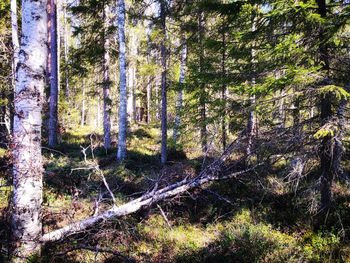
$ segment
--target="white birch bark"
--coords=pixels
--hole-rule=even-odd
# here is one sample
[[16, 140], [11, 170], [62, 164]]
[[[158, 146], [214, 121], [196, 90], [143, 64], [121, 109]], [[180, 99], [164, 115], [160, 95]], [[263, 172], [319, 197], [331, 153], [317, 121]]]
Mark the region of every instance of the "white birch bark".
[[111, 17], [110, 19], [111, 13], [108, 4], [105, 4], [104, 13], [104, 52], [103, 73], [104, 77], [103, 92], [103, 117], [104, 139], [104, 145], [105, 149], [109, 149], [111, 146], [111, 122], [110, 118], [111, 110], [111, 106], [110, 87], [111, 83], [110, 78], [110, 39], [108, 31], [111, 24]]
[[[246, 152], [248, 163], [252, 154], [253, 148], [254, 139], [255, 139], [257, 131], [256, 128], [256, 115], [255, 110], [256, 98], [255, 94], [254, 94], [250, 96], [249, 101], [249, 109], [247, 125], [247, 133], [248, 141], [246, 151]], [[254, 48], [255, 44], [253, 42], [253, 46], [251, 52], [253, 67], [253, 71], [254, 69], [254, 65], [257, 61], [256, 60], [256, 52]], [[252, 31], [253, 33], [256, 29], [256, 18], [253, 18], [252, 25]], [[254, 87], [256, 83], [255, 75], [254, 77], [253, 75], [252, 82], [252, 86]]]
[[179, 87], [179, 89], [177, 93], [176, 105], [176, 114], [174, 123], [173, 138], [175, 145], [177, 142], [177, 140], [180, 133], [181, 115], [181, 113], [183, 105], [183, 87], [185, 80], [186, 63], [187, 53], [187, 46], [186, 39], [183, 37], [181, 42], [182, 48], [180, 66]]
[[50, 57], [50, 89], [49, 112], [49, 131], [48, 144], [50, 147], [54, 147], [57, 145], [58, 115], [58, 54], [58, 34], [57, 29], [58, 31], [57, 24], [57, 4], [56, 0], [50, 0], [49, 21], [50, 19], [50, 43], [49, 47]]
[[118, 30], [119, 52], [119, 63], [120, 85], [119, 122], [118, 145], [117, 159], [121, 161], [126, 158], [126, 151], [127, 123], [127, 97], [126, 74], [126, 54], [125, 31], [125, 4], [124, 0], [118, 0], [118, 16], [117, 20], [118, 24]]
[[85, 102], [86, 102], [85, 99], [85, 80], [82, 80], [82, 99], [81, 116], [81, 124], [79, 125], [84, 126], [85, 124], [86, 115]]
[[13, 190], [12, 239], [15, 248], [12, 254], [13, 262], [25, 262], [26, 258], [40, 251], [40, 246], [39, 242], [42, 232], [41, 214], [42, 192], [42, 173], [43, 169], [42, 164], [41, 145], [42, 107], [44, 99], [45, 73], [47, 57], [47, 15], [46, 10], [47, 0], [41, 0], [33, 1], [29, 0], [22, 0], [22, 29], [21, 44], [19, 54], [19, 62], [17, 68], [17, 74], [16, 87], [14, 97], [14, 108], [15, 112], [13, 134]]
[[17, 64], [18, 64], [19, 41], [18, 32], [17, 12], [17, 1], [15, 0], [11, 0], [10, 4], [11, 12], [11, 27], [12, 37], [13, 57], [13, 79], [13, 85], [15, 85], [15, 81], [16, 77], [15, 78]]

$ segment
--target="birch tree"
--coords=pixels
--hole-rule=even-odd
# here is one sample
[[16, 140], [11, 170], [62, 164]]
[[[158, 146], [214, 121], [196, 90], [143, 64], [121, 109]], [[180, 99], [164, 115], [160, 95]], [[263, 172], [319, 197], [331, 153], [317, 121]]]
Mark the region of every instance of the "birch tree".
[[42, 193], [42, 173], [43, 169], [42, 165], [41, 144], [42, 107], [44, 98], [45, 73], [47, 57], [47, 15], [46, 10], [47, 0], [32, 1], [28, 0], [22, 0], [22, 27], [21, 42], [19, 54], [19, 63], [17, 67], [17, 74], [14, 104], [15, 112], [13, 134], [13, 146], [12, 150], [13, 162], [13, 209], [11, 225], [12, 227], [12, 239], [14, 247], [13, 256], [13, 262], [24, 262], [30, 256], [40, 251], [40, 246], [39, 239], [42, 233], [41, 213]]
[[179, 135], [181, 120], [181, 112], [183, 105], [183, 87], [185, 80], [186, 61], [187, 55], [187, 45], [185, 37], [183, 35], [181, 42], [182, 48], [180, 66], [179, 86], [179, 90], [177, 91], [176, 106], [176, 114], [174, 123], [173, 138], [175, 145], [177, 141]]
[[119, 117], [119, 123], [118, 146], [117, 159], [121, 161], [126, 158], [126, 151], [127, 151], [126, 147], [127, 127], [127, 97], [126, 74], [126, 53], [125, 30], [125, 4], [124, 0], [118, 0], [118, 16], [117, 20], [118, 26], [118, 31], [119, 53], [119, 67], [120, 81], [119, 85], [120, 89]]
[[58, 80], [58, 45], [57, 22], [57, 4], [56, 0], [50, 0], [49, 20], [50, 22], [50, 41], [49, 45], [50, 59], [50, 82], [49, 80], [50, 86], [49, 119], [49, 126], [48, 128], [49, 132], [48, 143], [50, 147], [55, 147], [57, 144], [57, 134], [58, 126], [57, 128], [58, 120], [58, 90], [59, 85]]
[[19, 43], [18, 30], [18, 26], [17, 7], [17, 1], [15, 0], [11, 0], [10, 4], [11, 12], [11, 27], [12, 37], [13, 57], [13, 73], [12, 71], [13, 77], [13, 85], [15, 85], [15, 79], [16, 69], [18, 62]]
[[110, 85], [111, 84], [110, 77], [110, 46], [109, 29], [111, 24], [110, 11], [109, 5], [105, 3], [103, 12], [104, 20], [104, 48], [103, 71], [103, 117], [104, 139], [104, 145], [105, 149], [109, 149], [111, 145], [111, 122], [110, 118], [111, 110]]

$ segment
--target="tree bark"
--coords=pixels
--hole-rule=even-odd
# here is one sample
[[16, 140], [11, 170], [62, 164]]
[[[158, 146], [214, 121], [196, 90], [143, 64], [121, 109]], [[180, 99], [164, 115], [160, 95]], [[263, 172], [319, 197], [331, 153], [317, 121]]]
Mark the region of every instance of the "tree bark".
[[127, 107], [129, 123], [134, 123], [137, 121], [136, 114], [136, 83], [137, 79], [136, 78], [136, 70], [137, 52], [137, 48], [138, 42], [135, 30], [131, 29], [130, 31], [129, 29], [130, 35], [130, 53], [128, 69], [128, 100]]
[[22, 33], [21, 44], [19, 54], [19, 62], [17, 68], [17, 75], [14, 104], [15, 110], [13, 136], [13, 198], [12, 205], [13, 209], [11, 227], [12, 225], [12, 238], [14, 249], [12, 254], [13, 262], [23, 262], [29, 257], [40, 252], [40, 245], [39, 240], [42, 233], [42, 227], [41, 218], [42, 212], [41, 208], [42, 198], [42, 173], [43, 169], [42, 164], [41, 145], [42, 107], [44, 100], [45, 72], [47, 60], [47, 25], [46, 0], [39, 0], [34, 2], [30, 0], [22, 0]]
[[162, 67], [161, 82], [161, 97], [162, 101], [161, 106], [161, 164], [164, 165], [167, 160], [167, 61], [166, 38], [166, 5], [165, 0], [160, 0], [160, 10], [161, 28], [162, 32], [161, 51], [161, 63]]
[[65, 95], [67, 99], [68, 101], [70, 97], [69, 74], [68, 69], [68, 55], [69, 47], [68, 40], [67, 13], [67, 0], [65, 0], [64, 3], [63, 9], [64, 29], [64, 52], [65, 72]]
[[[337, 169], [335, 169], [333, 161], [334, 151], [335, 147], [333, 147], [334, 140], [333, 136], [329, 135], [323, 138], [321, 144], [319, 155], [320, 156], [321, 176], [321, 190], [320, 215], [325, 219], [332, 202], [332, 186], [334, 178], [337, 172]], [[325, 29], [320, 25], [319, 32], [319, 42], [320, 40], [319, 51], [320, 61], [323, 65], [322, 70], [326, 72], [327, 76], [325, 79], [324, 84], [329, 84], [329, 64], [328, 47], [324, 40]], [[333, 114], [332, 109], [332, 95], [333, 94], [329, 93], [321, 96], [321, 125], [324, 125], [330, 122]], [[318, 10], [319, 15], [323, 18], [327, 18], [327, 8], [325, 0], [317, 0]]]
[[57, 33], [57, 5], [56, 0], [50, 0], [49, 21], [50, 19], [50, 42], [49, 46], [50, 58], [50, 96], [49, 101], [50, 99], [49, 106], [49, 132], [48, 143], [49, 147], [56, 147], [57, 143], [58, 117], [58, 60], [58, 47], [57, 42], [58, 44]]
[[[256, 135], [256, 116], [255, 109], [256, 99], [256, 95], [252, 94], [249, 99], [249, 108], [247, 126], [247, 133], [248, 141], [246, 151], [247, 161], [248, 163], [251, 159], [253, 150], [254, 142]], [[256, 55], [255, 44], [253, 41], [251, 53], [252, 61], [252, 66], [253, 76], [251, 82], [253, 87], [254, 87], [256, 83], [255, 73]], [[257, 18], [253, 17], [252, 22], [252, 31], [253, 33], [256, 29], [256, 19]]]
[[226, 111], [227, 103], [227, 96], [226, 75], [226, 30], [223, 26], [222, 31], [222, 66], [221, 64], [222, 70], [222, 79], [223, 81], [221, 94], [222, 106], [223, 108], [221, 120], [222, 134], [222, 144], [223, 150], [225, 150], [227, 143], [227, 134], [226, 121], [227, 109]]
[[18, 62], [18, 55], [20, 47], [19, 46], [18, 27], [18, 23], [17, 18], [18, 20], [17, 13], [17, 1], [15, 0], [11, 0], [10, 4], [11, 12], [11, 27], [12, 37], [13, 57], [13, 84], [15, 87], [16, 71], [16, 70]]
[[81, 117], [81, 121], [80, 125], [83, 126], [85, 125], [86, 114], [85, 103], [85, 88], [86, 90], [85, 84], [85, 80], [82, 80], [82, 100]]
[[185, 82], [186, 65], [187, 53], [187, 45], [186, 40], [184, 35], [183, 34], [181, 42], [182, 48], [180, 66], [179, 87], [178, 92], [177, 90], [176, 109], [176, 114], [175, 118], [173, 134], [173, 138], [175, 145], [177, 144], [177, 140], [180, 133], [181, 115], [181, 113], [183, 105], [183, 86]]
[[146, 94], [147, 98], [147, 123], [150, 124], [151, 120], [151, 102], [152, 92], [151, 77], [148, 77], [147, 84], [147, 89], [146, 87], [147, 96]]
[[203, 154], [206, 155], [207, 153], [208, 148], [207, 141], [207, 126], [206, 121], [207, 123], [206, 117], [207, 113], [206, 112], [206, 95], [207, 97], [205, 85], [203, 78], [204, 68], [204, 47], [203, 43], [205, 28], [204, 30], [204, 26], [205, 20], [204, 13], [201, 9], [199, 12], [198, 21], [198, 33], [199, 31], [198, 39], [200, 51], [199, 60], [199, 72], [201, 80], [200, 81], [199, 103], [200, 117], [200, 130], [201, 146]]
[[117, 159], [121, 161], [126, 158], [126, 151], [127, 151], [126, 147], [127, 127], [127, 97], [126, 74], [126, 54], [125, 31], [125, 4], [124, 0], [118, 0], [118, 29], [119, 51], [119, 63], [120, 85], [119, 122], [118, 146]]
[[103, 71], [103, 117], [104, 139], [104, 145], [105, 149], [109, 149], [111, 146], [111, 123], [110, 119], [111, 109], [110, 86], [111, 83], [110, 78], [110, 47], [109, 28], [111, 24], [110, 11], [109, 5], [105, 3], [104, 10], [104, 48]]

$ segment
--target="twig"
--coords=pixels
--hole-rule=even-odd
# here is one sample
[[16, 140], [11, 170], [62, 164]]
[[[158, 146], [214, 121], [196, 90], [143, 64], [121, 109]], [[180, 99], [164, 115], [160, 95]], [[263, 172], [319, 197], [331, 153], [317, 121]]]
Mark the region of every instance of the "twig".
[[68, 156], [67, 155], [57, 150], [46, 147], [44, 147], [42, 146], [41, 148], [46, 150], [58, 153], [64, 156]]
[[100, 175], [105, 186], [109, 193], [111, 197], [113, 202], [113, 206], [117, 205], [116, 204], [116, 200], [114, 195], [109, 186], [101, 169], [100, 170], [98, 164], [95, 168], [96, 170]]
[[160, 210], [161, 214], [168, 226], [170, 229], [172, 227], [169, 221], [166, 216], [165, 212], [163, 210], [160, 206], [161, 205], [157, 204], [158, 209]]

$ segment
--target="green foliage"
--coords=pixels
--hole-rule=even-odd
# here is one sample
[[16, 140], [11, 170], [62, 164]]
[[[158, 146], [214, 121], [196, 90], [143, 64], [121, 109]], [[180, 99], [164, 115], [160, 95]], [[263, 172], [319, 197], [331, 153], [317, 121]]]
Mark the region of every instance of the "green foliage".
[[317, 233], [307, 232], [303, 237], [304, 241], [303, 248], [303, 252], [306, 260], [313, 262], [334, 262], [336, 254], [339, 252], [340, 238], [332, 233]]
[[326, 137], [333, 137], [335, 133], [333, 132], [335, 131], [329, 128], [322, 128], [320, 129], [312, 136], [316, 139], [322, 139]]
[[342, 87], [334, 85], [327, 85], [325, 86], [324, 86], [319, 89], [319, 93], [323, 96], [330, 96], [330, 94], [333, 94], [336, 98], [338, 100], [344, 99], [348, 99], [350, 97], [350, 93], [347, 91]]

